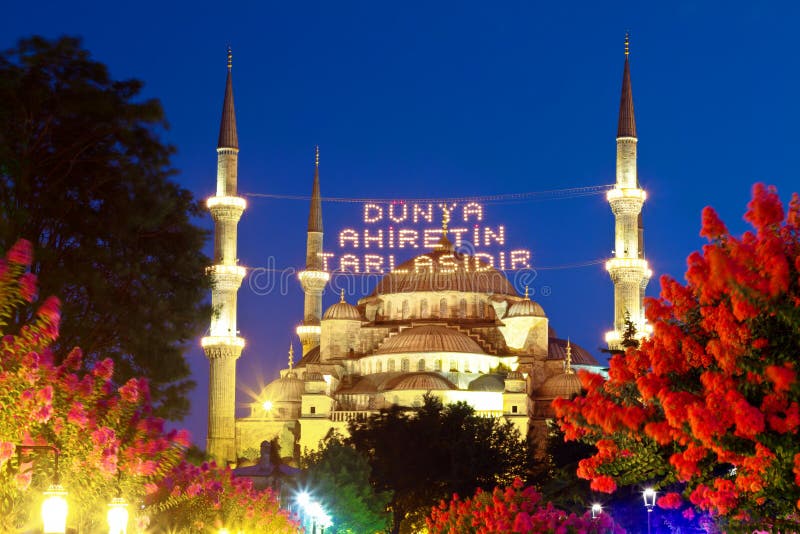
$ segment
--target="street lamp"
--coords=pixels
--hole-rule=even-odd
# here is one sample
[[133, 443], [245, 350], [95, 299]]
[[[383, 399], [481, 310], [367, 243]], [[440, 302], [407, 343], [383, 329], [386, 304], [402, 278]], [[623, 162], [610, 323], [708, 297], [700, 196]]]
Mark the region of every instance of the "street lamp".
[[592, 519], [598, 519], [599, 517], [602, 513], [602, 507], [599, 503], [596, 503], [592, 504], [591, 509]]
[[124, 498], [119, 496], [111, 500], [107, 514], [107, 520], [109, 528], [109, 534], [126, 534], [129, 517], [128, 504]]
[[643, 496], [644, 504], [647, 510], [647, 520], [648, 534], [650, 533], [650, 514], [653, 510], [655, 506], [656, 502], [656, 498], [657, 492], [651, 487], [647, 487], [643, 492]]
[[59, 474], [59, 452], [57, 448], [51, 445], [20, 445], [14, 444], [17, 451], [17, 464], [21, 465], [22, 450], [45, 451], [52, 452], [54, 456], [54, 471], [52, 483], [44, 493], [44, 499], [41, 509], [41, 516], [43, 524], [43, 530], [44, 534], [64, 534], [66, 530], [66, 520], [68, 513], [68, 505], [66, 499], [68, 494], [64, 487], [60, 485]]

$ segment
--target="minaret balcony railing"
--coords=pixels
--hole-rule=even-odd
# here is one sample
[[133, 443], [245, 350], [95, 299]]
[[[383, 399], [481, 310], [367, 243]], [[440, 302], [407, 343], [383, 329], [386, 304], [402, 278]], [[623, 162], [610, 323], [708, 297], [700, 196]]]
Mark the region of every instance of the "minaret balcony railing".
[[607, 200], [610, 202], [617, 199], [635, 199], [644, 202], [647, 197], [646, 191], [639, 188], [623, 188], [615, 187], [607, 192]]
[[620, 269], [641, 270], [648, 278], [652, 274], [648, 264], [647, 260], [639, 258], [612, 258], [606, 262], [606, 267], [607, 271], [611, 271]]
[[305, 270], [298, 273], [298, 277], [305, 291], [322, 291], [330, 278], [330, 274], [328, 272], [315, 270]]
[[208, 274], [212, 276], [236, 276], [240, 280], [244, 278], [246, 274], [246, 268], [238, 265], [219, 264], [208, 267]]
[[319, 336], [321, 333], [321, 325], [300, 325], [296, 327], [296, 334], [302, 338], [304, 336]]
[[201, 339], [201, 345], [203, 348], [220, 346], [227, 347], [234, 347], [242, 349], [245, 345], [245, 339], [237, 336], [206, 336]]
[[236, 196], [212, 196], [207, 199], [206, 203], [208, 208], [211, 209], [217, 207], [222, 207], [237, 208], [242, 211], [246, 209], [246, 201], [244, 198]]

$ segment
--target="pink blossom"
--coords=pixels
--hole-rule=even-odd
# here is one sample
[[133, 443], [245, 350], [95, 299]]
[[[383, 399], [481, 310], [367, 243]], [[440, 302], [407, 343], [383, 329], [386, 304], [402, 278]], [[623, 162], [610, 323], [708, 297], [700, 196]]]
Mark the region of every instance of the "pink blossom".
[[13, 442], [8, 442], [0, 441], [0, 467], [8, 460], [12, 457], [15, 451], [15, 446]]
[[7, 257], [8, 262], [13, 264], [20, 265], [27, 267], [31, 264], [33, 255], [32, 252], [32, 246], [30, 241], [23, 239], [19, 239], [8, 252]]
[[135, 378], [132, 378], [122, 386], [119, 390], [120, 395], [125, 402], [134, 403], [138, 401], [140, 396], [139, 384], [139, 380]]
[[113, 362], [109, 357], [105, 359], [100, 361], [95, 364], [92, 370], [92, 374], [97, 377], [103, 380], [110, 380], [113, 374], [114, 367]]
[[29, 272], [22, 275], [19, 280], [19, 287], [20, 295], [24, 301], [30, 303], [36, 298], [37, 290], [37, 276]]
[[72, 405], [72, 407], [68, 413], [67, 418], [68, 422], [76, 425], [81, 428], [85, 428], [88, 424], [89, 420], [85, 409], [82, 403], [76, 401]]
[[33, 465], [32, 462], [25, 462], [20, 464], [18, 471], [15, 477], [15, 481], [18, 489], [22, 491], [26, 491], [30, 485], [32, 479], [33, 469], [32, 470]]

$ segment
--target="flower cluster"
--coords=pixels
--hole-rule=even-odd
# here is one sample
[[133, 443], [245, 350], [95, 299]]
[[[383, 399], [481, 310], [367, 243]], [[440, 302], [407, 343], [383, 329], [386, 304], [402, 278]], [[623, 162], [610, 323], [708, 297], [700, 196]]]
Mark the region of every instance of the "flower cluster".
[[[554, 409], [567, 439], [583, 439], [598, 445], [598, 454], [582, 462], [578, 475], [591, 480], [593, 489], [612, 492], [617, 485], [662, 479], [666, 483], [679, 483], [689, 505], [723, 516], [744, 518], [764, 514], [789, 515], [800, 502], [800, 478], [796, 467], [800, 450], [800, 392], [795, 361], [800, 347], [800, 199], [795, 193], [786, 213], [774, 188], [756, 184], [745, 217], [754, 229], [734, 238], [711, 207], [703, 210], [701, 235], [711, 241], [687, 260], [686, 285], [668, 277], [661, 278], [661, 297], [647, 300], [647, 317], [655, 329], [651, 338], [611, 359], [608, 380], [584, 372], [580, 377], [587, 393], [572, 400], [554, 400]], [[678, 493], [670, 493], [658, 505], [679, 509]]]
[[438, 507], [434, 507], [426, 522], [430, 534], [496, 534], [501, 533], [512, 534], [580, 533], [584, 534], [624, 532], [615, 526], [609, 515], [601, 513], [596, 519], [592, 519], [590, 511], [582, 516], [569, 514], [554, 507], [552, 503], [543, 503], [541, 494], [531, 487], [524, 487], [520, 480], [516, 479], [510, 487], [496, 487], [490, 494], [478, 489], [473, 498], [461, 499], [456, 495], [448, 502], [442, 501]]

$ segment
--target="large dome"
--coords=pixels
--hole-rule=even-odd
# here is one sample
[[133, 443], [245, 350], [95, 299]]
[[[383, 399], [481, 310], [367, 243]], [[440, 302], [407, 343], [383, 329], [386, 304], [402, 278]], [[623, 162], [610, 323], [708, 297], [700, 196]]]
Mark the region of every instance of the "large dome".
[[537, 392], [537, 397], [548, 398], [569, 398], [574, 394], [580, 394], [582, 386], [579, 379], [575, 373], [563, 373], [547, 379]]
[[386, 340], [377, 350], [375, 354], [413, 353], [426, 352], [448, 352], [478, 354], [486, 354], [477, 342], [465, 334], [447, 327], [432, 325], [424, 325], [403, 330], [397, 335]]
[[503, 273], [484, 261], [473, 256], [457, 254], [450, 249], [438, 249], [413, 258], [401, 264], [385, 275], [377, 285], [372, 295], [429, 291], [454, 291], [489, 294], [500, 294], [518, 296], [517, 292]]
[[272, 382], [265, 387], [262, 394], [263, 400], [268, 400], [273, 403], [288, 402], [295, 402], [299, 403], [305, 390], [304, 381], [296, 377], [294, 373], [288, 373], [287, 375]]

